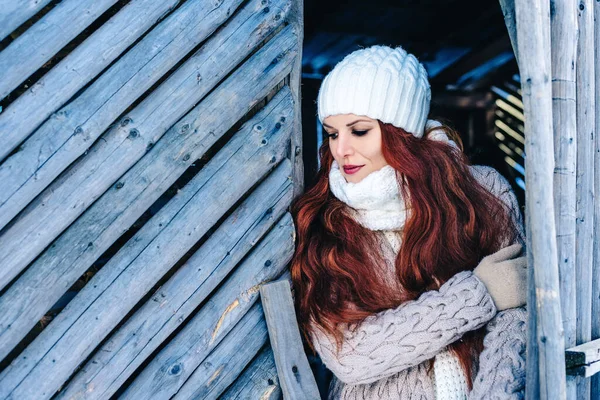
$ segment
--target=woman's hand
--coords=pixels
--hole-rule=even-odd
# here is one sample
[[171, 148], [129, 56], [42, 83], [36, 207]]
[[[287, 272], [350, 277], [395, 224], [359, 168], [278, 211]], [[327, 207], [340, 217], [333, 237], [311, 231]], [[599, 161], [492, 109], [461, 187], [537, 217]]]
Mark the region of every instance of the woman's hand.
[[525, 256], [518, 257], [522, 250], [521, 244], [513, 244], [483, 258], [473, 272], [485, 285], [493, 300], [498, 311], [522, 306], [526, 304], [527, 291], [527, 261]]

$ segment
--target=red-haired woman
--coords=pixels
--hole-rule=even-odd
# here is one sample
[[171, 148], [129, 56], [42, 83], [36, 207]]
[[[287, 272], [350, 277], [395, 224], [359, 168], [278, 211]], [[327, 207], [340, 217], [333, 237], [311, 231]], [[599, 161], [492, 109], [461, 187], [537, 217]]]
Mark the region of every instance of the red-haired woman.
[[431, 96], [425, 68], [401, 47], [374, 46], [349, 53], [324, 79], [318, 95], [318, 113], [328, 138], [319, 150], [321, 166], [314, 186], [295, 201], [292, 208], [297, 232], [297, 243], [291, 269], [298, 317], [302, 333], [334, 375], [329, 390], [328, 399], [442, 399], [523, 398], [525, 382], [525, 303], [526, 259], [520, 255], [524, 241], [521, 214], [511, 186], [494, 168], [470, 165], [460, 149], [460, 138], [451, 129], [427, 118]]

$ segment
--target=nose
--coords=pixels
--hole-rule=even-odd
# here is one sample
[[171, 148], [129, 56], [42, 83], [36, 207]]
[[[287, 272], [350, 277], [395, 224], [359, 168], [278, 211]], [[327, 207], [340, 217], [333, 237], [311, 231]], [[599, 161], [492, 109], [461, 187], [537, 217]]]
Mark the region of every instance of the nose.
[[338, 134], [338, 153], [340, 157], [344, 157], [353, 155], [354, 154], [354, 150], [352, 140], [350, 136], [351, 135], [348, 135]]

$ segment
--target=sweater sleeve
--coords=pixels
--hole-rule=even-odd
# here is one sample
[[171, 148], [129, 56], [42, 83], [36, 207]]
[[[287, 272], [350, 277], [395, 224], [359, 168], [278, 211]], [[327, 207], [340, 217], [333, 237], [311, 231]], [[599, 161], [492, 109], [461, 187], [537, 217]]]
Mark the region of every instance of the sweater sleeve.
[[490, 192], [502, 201], [508, 209], [510, 217], [513, 221], [516, 231], [516, 239], [511, 243], [504, 243], [501, 248], [508, 246], [511, 244], [518, 243], [525, 246], [525, 235], [522, 215], [518, 201], [512, 187], [505, 177], [501, 175], [498, 171], [491, 167], [478, 165], [471, 167], [472, 174], [478, 181], [483, 186]]
[[487, 334], [484, 338], [484, 348], [479, 357], [479, 370], [473, 382], [473, 388], [469, 396], [470, 400], [486, 399], [511, 400], [524, 398], [525, 386], [526, 360], [525, 350], [526, 346], [526, 324], [527, 310], [523, 307], [506, 310], [499, 312], [486, 327]]
[[[470, 400], [485, 399], [523, 399], [525, 387], [525, 371], [526, 324], [527, 312], [525, 307], [502, 310], [487, 324], [484, 340], [484, 348], [479, 358], [478, 372], [473, 381], [473, 388], [469, 396]], [[494, 169], [488, 167], [482, 168], [478, 170], [479, 176], [474, 174], [485, 186], [507, 206], [516, 229], [516, 237], [513, 243], [525, 244], [525, 238], [522, 215], [515, 194], [507, 180]]]
[[341, 351], [337, 353], [335, 339], [314, 325], [311, 339], [324, 364], [335, 374], [338, 379], [347, 384], [363, 384], [370, 383], [416, 365], [435, 356], [449, 344], [457, 340], [466, 332], [477, 329], [490, 321], [497, 311], [494, 304], [483, 283], [470, 271], [462, 271], [451, 278], [440, 287], [439, 291], [434, 290], [423, 293], [418, 299], [406, 302], [395, 308], [386, 310], [370, 316], [357, 324], [340, 324], [343, 336]]

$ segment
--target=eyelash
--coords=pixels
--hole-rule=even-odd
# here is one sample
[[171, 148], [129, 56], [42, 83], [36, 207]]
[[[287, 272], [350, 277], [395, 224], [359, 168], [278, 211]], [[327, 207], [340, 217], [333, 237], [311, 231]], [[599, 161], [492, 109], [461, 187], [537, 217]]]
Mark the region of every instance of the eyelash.
[[[368, 133], [368, 130], [358, 131], [353, 130], [352, 133], [360, 137], [363, 136]], [[334, 135], [337, 135], [337, 133], [330, 133], [325, 136], [330, 139], [336, 139], [331, 137]]]

